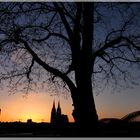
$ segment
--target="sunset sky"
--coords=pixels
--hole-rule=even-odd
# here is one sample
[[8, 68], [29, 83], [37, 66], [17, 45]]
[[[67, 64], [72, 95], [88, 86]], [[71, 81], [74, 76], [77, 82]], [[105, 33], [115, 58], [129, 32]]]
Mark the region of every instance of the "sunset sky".
[[[58, 101], [60, 101], [60, 105], [62, 110], [62, 113], [68, 115], [69, 121], [73, 123], [72, 111], [73, 109], [71, 97], [70, 95], [63, 94], [59, 95], [59, 96], [49, 92], [41, 90], [37, 92], [32, 92], [28, 93], [25, 97], [24, 94], [18, 92], [14, 94], [9, 95], [8, 90], [6, 87], [2, 90], [0, 90], [0, 109], [1, 107], [0, 121], [4, 122], [19, 121], [25, 122], [29, 119], [32, 119], [33, 122], [50, 122], [50, 115], [54, 99], [57, 107]], [[111, 118], [109, 117], [117, 118], [121, 118], [127, 114], [133, 112], [140, 110], [140, 86], [136, 86], [133, 88], [121, 88], [120, 92], [108, 86], [100, 94], [96, 94], [97, 89], [93, 89], [95, 103], [99, 119], [104, 118]], [[95, 25], [95, 43], [98, 42], [97, 47], [99, 44], [103, 44], [107, 34], [116, 28], [117, 31], [122, 24], [123, 18], [118, 17], [118, 12], [112, 11], [112, 9], [104, 8], [104, 5], [100, 5], [99, 9], [98, 9], [100, 13], [105, 15], [101, 19], [105, 21]], [[67, 58], [70, 53], [64, 49], [65, 52], [62, 52], [60, 48], [64, 47], [63, 42], [60, 43], [56, 38], [55, 42], [53, 39], [49, 41], [55, 49], [55, 51], [48, 48], [43, 46], [36, 45], [36, 47], [41, 47], [37, 51], [43, 52], [46, 57], [44, 60], [49, 57], [48, 56], [49, 52], [43, 50], [47, 49], [51, 52], [55, 52], [59, 57], [64, 53], [67, 60], [71, 60]], [[138, 71], [130, 65], [125, 65], [121, 66], [126, 70], [133, 72], [133, 76], [138, 78], [137, 73], [139, 76], [139, 71]], [[125, 32], [131, 34], [135, 33], [138, 29], [134, 23], [133, 27], [129, 26], [131, 27]], [[26, 25], [26, 22], [29, 23], [25, 16], [23, 18], [19, 16], [17, 20], [20, 24]], [[56, 67], [59, 67], [59, 64], [63, 69], [63, 62], [62, 64], [64, 58], [61, 58], [59, 63], [57, 61], [53, 61], [50, 58], [50, 62], [56, 62]], [[47, 22], [44, 20], [47, 16], [44, 19], [44, 14], [43, 14], [40, 21], [39, 20], [36, 22], [41, 24]], [[19, 60], [14, 57], [13, 53], [10, 59], [12, 63], [14, 63]], [[127, 15], [129, 18], [129, 11], [124, 12], [122, 8], [122, 10], [124, 13], [123, 17], [127, 19]], [[1, 58], [0, 60], [4, 65], [7, 61], [3, 61], [6, 57], [3, 57], [3, 60]], [[103, 64], [101, 60], [97, 66], [97, 70], [100, 70], [98, 65]], [[31, 58], [27, 62], [26, 59], [22, 61], [30, 64]], [[136, 18], [136, 24], [140, 24], [140, 20]], [[42, 75], [44, 81], [49, 77], [44, 77], [44, 75], [39, 71]], [[9, 63], [6, 63], [7, 69], [11, 67]], [[20, 61], [16, 64], [22, 66], [22, 63]], [[57, 47], [54, 45], [57, 41]], [[104, 85], [104, 82], [99, 84]], [[137, 5], [133, 7], [134, 10]], [[138, 14], [140, 12], [134, 11]], [[117, 71], [115, 75], [119, 74]], [[35, 80], [38, 82], [37, 77]], [[139, 79], [136, 80], [140, 83]], [[101, 24], [105, 22], [107, 24]], [[123, 81], [119, 81], [120, 84]], [[50, 54], [51, 58], [53, 55]], [[24, 67], [19, 67], [22, 69]], [[16, 61], [12, 60], [16, 59]], [[67, 68], [67, 61], [66, 66]], [[29, 36], [30, 38], [30, 33]], [[49, 59], [48, 62], [49, 64]], [[23, 65], [24, 66], [24, 62]]]
[[1, 114], [1, 121], [21, 121], [25, 122], [28, 120], [26, 119], [31, 119], [36, 122], [49, 122], [50, 120], [50, 115], [52, 107], [53, 101], [54, 99], [57, 107], [58, 103], [58, 100], [60, 100], [60, 104], [62, 109], [62, 113], [69, 115], [69, 121], [73, 121], [72, 117], [71, 116], [71, 111], [72, 109], [70, 99], [63, 99], [63, 97], [53, 97], [49, 95], [46, 93], [31, 93], [26, 96], [26, 97], [21, 94], [8, 95], [8, 94], [0, 92], [0, 98]]
[[[22, 121], [26, 123], [27, 119], [31, 119], [36, 122], [49, 122], [50, 120], [50, 114], [53, 102], [54, 99], [57, 107], [58, 100], [60, 100], [61, 109], [63, 114], [67, 114], [69, 119], [69, 121], [73, 121], [72, 115], [71, 115], [73, 107], [71, 106], [72, 102], [70, 96], [67, 97], [67, 100], [64, 95], [60, 95], [60, 97], [56, 96], [50, 96], [49, 94], [45, 93], [31, 93], [27, 95], [29, 96], [24, 97], [23, 94], [19, 93], [20, 94], [17, 93], [13, 95], [9, 95], [5, 92], [0, 91], [0, 100], [1, 114], [0, 119], [1, 117], [1, 121]], [[95, 99], [96, 107], [98, 113], [99, 119], [103, 118], [114, 117], [120, 118], [127, 114], [132, 112], [135, 111], [140, 110], [140, 104], [139, 99], [140, 101], [140, 95], [139, 90], [140, 92], [140, 87], [138, 87], [134, 89], [121, 91], [120, 93], [113, 93], [109, 90], [106, 89], [106, 91], [97, 95], [95, 95]]]

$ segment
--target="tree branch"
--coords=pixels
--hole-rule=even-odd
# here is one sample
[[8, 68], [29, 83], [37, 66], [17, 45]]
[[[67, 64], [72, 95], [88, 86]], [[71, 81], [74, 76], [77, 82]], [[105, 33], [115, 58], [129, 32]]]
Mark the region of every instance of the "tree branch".
[[62, 2], [60, 2], [60, 3], [64, 10], [66, 15], [72, 20], [74, 21], [74, 17], [73, 19], [72, 14], [71, 16], [68, 10], [67, 10]]
[[[34, 60], [35, 61], [40, 65], [46, 70], [51, 73], [59, 77], [65, 82], [66, 82], [70, 90], [72, 90], [71, 94], [72, 93], [74, 93], [74, 92], [76, 89], [75, 85], [73, 83], [69, 78], [68, 76], [67, 76], [57, 69], [54, 68], [45, 63], [44, 61], [39, 58], [37, 54], [33, 51], [25, 40], [20, 39], [19, 41], [24, 44], [24, 45], [27, 50], [32, 56]], [[72, 94], [72, 96], [76, 96], [73, 94]]]
[[124, 40], [125, 41], [131, 45], [139, 51], [140, 51], [140, 47], [139, 47], [132, 41], [127, 37], [121, 36], [119, 37], [118, 37], [107, 43], [105, 43], [105, 45], [94, 53], [95, 56], [98, 56], [108, 48], [110, 48], [117, 44], [118, 44], [122, 41]]
[[72, 36], [72, 31], [68, 22], [65, 16], [62, 8], [61, 9], [59, 5], [58, 4], [58, 3], [54, 2], [53, 3], [56, 8], [56, 11], [57, 9], [60, 16], [66, 30], [68, 34], [69, 38], [73, 37]]
[[29, 83], [32, 79], [30, 77], [31, 70], [34, 64], [34, 58], [32, 58], [32, 61], [30, 66], [27, 72], [27, 77], [29, 81]]
[[47, 36], [43, 38], [39, 39], [33, 39], [33, 41], [37, 41], [38, 43], [44, 41], [48, 39], [52, 36], [54, 36], [59, 37], [63, 39], [69, 43], [70, 43], [69, 39], [65, 36], [61, 34], [57, 33], [53, 33], [49, 32]]

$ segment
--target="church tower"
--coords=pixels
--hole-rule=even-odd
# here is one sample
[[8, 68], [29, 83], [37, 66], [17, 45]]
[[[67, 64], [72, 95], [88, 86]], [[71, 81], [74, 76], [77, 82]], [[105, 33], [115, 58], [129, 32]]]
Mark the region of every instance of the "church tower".
[[57, 111], [57, 115], [60, 116], [61, 116], [61, 112], [60, 101], [58, 103]]
[[57, 110], [55, 107], [55, 101], [53, 101], [53, 105], [51, 113], [51, 118], [50, 122], [53, 124], [54, 124], [58, 126], [59, 125], [64, 125], [68, 123], [68, 119], [67, 115], [62, 114], [61, 112], [60, 101], [58, 103]]
[[55, 103], [55, 99], [53, 102], [53, 105], [51, 113], [51, 121], [49, 122], [54, 123], [55, 123], [56, 119], [57, 111], [56, 113]]

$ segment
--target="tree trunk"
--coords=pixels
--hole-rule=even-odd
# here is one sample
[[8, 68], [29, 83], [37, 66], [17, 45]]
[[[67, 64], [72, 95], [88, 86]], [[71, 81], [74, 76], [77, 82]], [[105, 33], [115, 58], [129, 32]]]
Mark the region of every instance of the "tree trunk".
[[[88, 73], [89, 72], [83, 72], [83, 70], [80, 72], [76, 72], [80, 74], [76, 74], [78, 75], [76, 76], [78, 81], [79, 81], [77, 87], [76, 99], [74, 104], [75, 110], [75, 121], [79, 124], [84, 125], [88, 124], [86, 125], [96, 125], [97, 121], [98, 121], [98, 117], [96, 111], [93, 95], [92, 88], [91, 78]], [[81, 76], [82, 73], [85, 76]], [[78, 77], [79, 75], [79, 79]]]
[[81, 126], [84, 126], [84, 128], [90, 127], [91, 125], [92, 129], [97, 124], [98, 118], [96, 111], [95, 104], [93, 96], [92, 87], [92, 81], [91, 79], [93, 70], [92, 53], [93, 32], [93, 7], [92, 3], [84, 3], [83, 6], [84, 6], [83, 17], [84, 24], [83, 28], [83, 32], [82, 34], [83, 40], [82, 49], [80, 50], [80, 54], [76, 65], [75, 72], [75, 77], [77, 88], [76, 98], [75, 101], [76, 101], [74, 104], [75, 109], [73, 113], [74, 118], [76, 122], [77, 123]]

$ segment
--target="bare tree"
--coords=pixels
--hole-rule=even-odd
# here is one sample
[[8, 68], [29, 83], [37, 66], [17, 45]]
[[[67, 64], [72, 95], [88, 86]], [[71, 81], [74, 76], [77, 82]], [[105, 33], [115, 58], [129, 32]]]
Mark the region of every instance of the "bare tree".
[[[137, 10], [139, 6], [135, 4], [105, 3], [55, 3], [1, 3], [0, 6], [2, 10], [0, 11], [1, 25], [0, 29], [1, 61], [2, 59], [1, 68], [0, 81], [8, 79], [12, 86], [12, 91], [16, 92], [20, 84], [20, 90], [26, 90], [27, 93], [33, 87], [31, 86], [38, 84], [39, 78], [43, 84], [48, 80], [46, 80], [49, 76], [53, 82], [58, 84], [63, 82], [63, 85], [69, 89], [72, 99], [74, 108], [73, 115], [75, 122], [83, 126], [87, 126], [91, 125], [93, 128], [97, 123], [98, 119], [93, 96], [93, 89], [92, 84], [100, 78], [108, 81], [112, 78], [116, 83], [118, 79], [118, 75], [126, 81], [128, 77], [126, 65], [137, 64], [139, 65], [140, 59], [139, 60], [140, 51], [139, 42], [140, 40], [139, 35], [139, 31]], [[117, 15], [121, 16], [115, 19], [120, 21], [114, 22], [115, 18], [111, 17], [117, 14]], [[45, 78], [44, 75], [48, 75]]]

